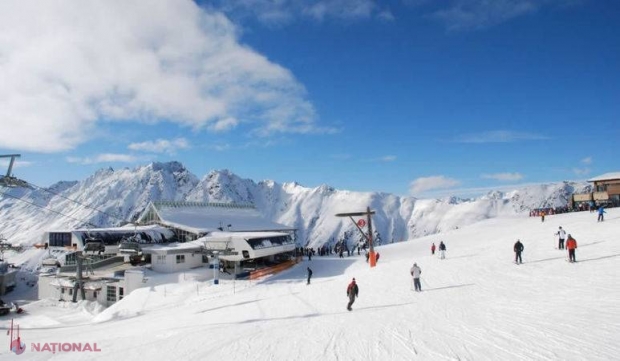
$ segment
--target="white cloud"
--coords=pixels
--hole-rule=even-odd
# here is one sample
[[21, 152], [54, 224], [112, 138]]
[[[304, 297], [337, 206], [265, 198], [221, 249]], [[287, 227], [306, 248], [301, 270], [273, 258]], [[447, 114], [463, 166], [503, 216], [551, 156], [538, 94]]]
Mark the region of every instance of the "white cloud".
[[454, 179], [441, 176], [432, 176], [430, 177], [422, 177], [415, 180], [410, 184], [410, 193], [414, 195], [431, 190], [451, 188], [458, 186], [460, 183], [459, 181]]
[[583, 159], [582, 158], [581, 163], [584, 164], [588, 165], [592, 163], [592, 159], [591, 157], [587, 157]]
[[433, 17], [437, 18], [445, 23], [448, 30], [460, 30], [482, 28], [498, 24], [519, 16], [536, 11], [546, 1], [522, 0], [455, 0], [449, 8], [440, 10], [434, 13]]
[[317, 126], [313, 105], [306, 99], [305, 89], [288, 70], [276, 64], [239, 42], [237, 28], [221, 13], [202, 9], [190, 0], [132, 1], [74, 1], [64, 0], [37, 3], [14, 0], [0, 2], [0, 121], [4, 125], [0, 137], [0, 147], [33, 151], [52, 152], [72, 149], [96, 134], [99, 121], [170, 122], [195, 129], [231, 130], [242, 121], [257, 133], [268, 135], [274, 132], [292, 132], [299, 133], [331, 131]]
[[214, 7], [234, 17], [242, 18], [253, 17], [266, 24], [273, 25], [289, 24], [297, 19], [310, 19], [318, 21], [329, 19], [358, 20], [376, 17], [385, 20], [393, 20], [393, 15], [389, 10], [381, 8], [375, 0], [288, 0], [284, 1], [262, 0], [219, 0], [212, 3]]
[[378, 18], [383, 20], [386, 21], [393, 21], [396, 19], [392, 12], [391, 11], [386, 9], [379, 12], [377, 15]]
[[498, 173], [494, 174], [482, 174], [481, 178], [498, 180], [499, 181], [518, 181], [523, 179], [524, 177], [522, 174], [518, 173]]
[[380, 157], [371, 159], [370, 161], [375, 162], [392, 162], [396, 160], [397, 158], [396, 156], [392, 155], [387, 155]]
[[530, 133], [499, 130], [500, 131], [491, 131], [473, 134], [465, 134], [456, 138], [455, 142], [470, 143], [502, 143], [533, 140], [547, 140], [548, 137], [537, 134]]
[[576, 175], [583, 176], [590, 174], [591, 170], [592, 169], [585, 167], [587, 168], [573, 168], [573, 171]]
[[128, 146], [130, 150], [151, 152], [158, 153], [163, 153], [174, 154], [179, 149], [188, 149], [190, 146], [188, 141], [184, 138], [177, 138], [172, 140], [158, 139], [154, 141], [149, 141], [138, 143], [133, 143]]
[[[13, 164], [13, 169], [18, 168], [24, 168], [32, 166], [35, 163], [28, 161], [23, 161], [15, 160]], [[0, 159], [0, 167], [3, 167], [3, 169], [0, 169], [0, 176], [5, 175], [9, 165], [10, 165], [10, 160], [8, 159]]]
[[214, 145], [209, 145], [208, 148], [217, 151], [225, 151], [231, 149], [231, 145], [229, 144], [212, 144]]
[[100, 154], [92, 158], [90, 157], [66, 157], [67, 162], [72, 163], [83, 164], [81, 165], [104, 163], [110, 163], [114, 162], [119, 163], [132, 163], [143, 160], [140, 158], [132, 155], [122, 154], [115, 154], [108, 153], [104, 154]]

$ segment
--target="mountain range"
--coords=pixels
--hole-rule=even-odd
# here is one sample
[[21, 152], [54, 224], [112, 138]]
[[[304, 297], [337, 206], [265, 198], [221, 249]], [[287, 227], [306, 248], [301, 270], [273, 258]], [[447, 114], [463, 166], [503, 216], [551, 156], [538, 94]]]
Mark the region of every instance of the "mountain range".
[[5, 188], [0, 191], [0, 234], [12, 244], [26, 246], [41, 242], [44, 231], [92, 227], [111, 227], [135, 220], [149, 202], [160, 200], [252, 204], [268, 219], [297, 229], [297, 240], [300, 245], [314, 247], [344, 239], [351, 243], [357, 242], [361, 237], [350, 219], [334, 216], [338, 213], [365, 211], [368, 206], [375, 212], [372, 221], [378, 243], [392, 243], [447, 231], [499, 216], [528, 216], [531, 209], [542, 207], [565, 207], [572, 193], [590, 191], [591, 186], [584, 182], [562, 182], [532, 185], [509, 192], [492, 191], [481, 197], [465, 199], [454, 197], [439, 199], [421, 199], [378, 192], [357, 192], [335, 189], [327, 185], [309, 188], [295, 182], [279, 183], [272, 180], [255, 181], [241, 178], [228, 170], [213, 170], [200, 179], [178, 162], [159, 163], [155, 162], [131, 169], [101, 169], [83, 181], [62, 181], [46, 188], [33, 185], [29, 188]]

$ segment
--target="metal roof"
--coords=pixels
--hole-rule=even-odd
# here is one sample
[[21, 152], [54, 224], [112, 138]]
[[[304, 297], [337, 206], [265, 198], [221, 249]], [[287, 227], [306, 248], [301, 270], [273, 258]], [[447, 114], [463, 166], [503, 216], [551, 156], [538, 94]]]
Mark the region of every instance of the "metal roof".
[[620, 172], [612, 172], [610, 173], [606, 173], [602, 175], [589, 179], [588, 182], [602, 181], [611, 180], [620, 180]]

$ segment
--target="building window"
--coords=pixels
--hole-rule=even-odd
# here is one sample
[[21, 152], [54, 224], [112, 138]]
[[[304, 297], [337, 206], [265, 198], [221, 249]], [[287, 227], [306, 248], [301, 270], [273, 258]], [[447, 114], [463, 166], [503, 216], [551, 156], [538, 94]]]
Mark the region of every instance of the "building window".
[[184, 263], [185, 261], [185, 255], [176, 255], [176, 262], [177, 264]]
[[157, 255], [156, 258], [156, 263], [159, 264], [165, 264], [166, 262], [166, 255]]
[[97, 299], [97, 291], [93, 291], [93, 295], [94, 299]]
[[71, 296], [73, 293], [73, 289], [70, 288], [68, 291], [68, 294]]
[[124, 291], [123, 287], [119, 287], [119, 300], [122, 300], [124, 295]]
[[60, 290], [62, 295], [63, 294], [65, 293], [65, 289], [61, 287]]
[[107, 286], [107, 290], [106, 294], [107, 296], [106, 298], [108, 302], [116, 302], [116, 287], [114, 286]]

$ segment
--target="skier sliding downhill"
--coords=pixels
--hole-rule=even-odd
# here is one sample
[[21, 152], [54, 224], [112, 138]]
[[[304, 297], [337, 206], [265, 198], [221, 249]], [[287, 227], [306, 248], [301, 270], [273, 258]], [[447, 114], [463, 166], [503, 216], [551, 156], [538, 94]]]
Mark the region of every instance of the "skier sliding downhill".
[[421, 269], [415, 262], [410, 270], [410, 274], [414, 277], [413, 278], [414, 285], [416, 293], [421, 291], [421, 286], [420, 281]]
[[359, 289], [356, 283], [356, 282], [354, 277], [349, 285], [348, 284], [347, 291], [347, 295], [349, 299], [349, 302], [347, 306], [347, 310], [351, 311], [352, 310], [351, 306], [355, 302], [355, 298], [358, 296]]

